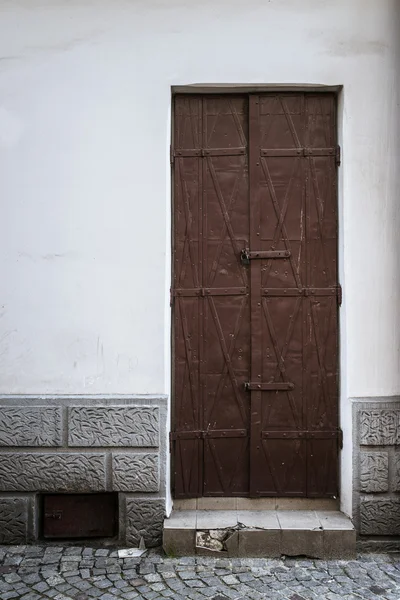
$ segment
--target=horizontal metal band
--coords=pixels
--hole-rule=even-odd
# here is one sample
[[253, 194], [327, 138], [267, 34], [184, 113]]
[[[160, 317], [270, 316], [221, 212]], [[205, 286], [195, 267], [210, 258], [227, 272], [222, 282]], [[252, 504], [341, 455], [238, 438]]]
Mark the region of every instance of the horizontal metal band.
[[[304, 147], [300, 148], [282, 148], [260, 149], [260, 155], [264, 157], [288, 157], [329, 156], [336, 156], [338, 151], [335, 147], [319, 148], [311, 148]], [[229, 156], [240, 155], [247, 155], [247, 147], [233, 147], [229, 148], [195, 148], [177, 149], [171, 152], [174, 158], [195, 157]]]
[[302, 148], [292, 148], [260, 149], [260, 156], [273, 157], [286, 157], [297, 156], [301, 157], [314, 156], [336, 156], [336, 147], [318, 148], [308, 148], [304, 147]]
[[172, 440], [181, 439], [195, 439], [218, 438], [240, 438], [248, 436], [248, 431], [245, 429], [227, 429], [225, 430], [219, 430], [197, 431], [193, 431], [171, 432], [170, 436]]
[[290, 382], [274, 382], [266, 383], [248, 382], [244, 384], [245, 390], [250, 391], [288, 391], [294, 389], [294, 384]]
[[[301, 430], [297, 431], [261, 431], [261, 439], [332, 439], [339, 438], [341, 434], [340, 430], [328, 431], [310, 431]], [[235, 438], [243, 438], [249, 435], [248, 431], [245, 429], [231, 429], [227, 430], [193, 431], [171, 432], [170, 437], [172, 440], [191, 439], [206, 439]]]
[[306, 431], [265, 431], [261, 432], [262, 439], [296, 439], [300, 438], [305, 439], [327, 439], [338, 438], [340, 435], [340, 431], [336, 430], [332, 431]]
[[[276, 297], [293, 296], [303, 296], [307, 297], [330, 296], [340, 295], [341, 288], [340, 287], [324, 288], [262, 288], [261, 293], [264, 296]], [[244, 287], [240, 288], [236, 287], [231, 287], [227, 288], [189, 288], [185, 289], [181, 288], [171, 289], [171, 295], [175, 297], [195, 297], [218, 296], [227, 296], [246, 295], [250, 293], [249, 287]]]
[[269, 296], [334, 296], [339, 294], [339, 287], [319, 288], [311, 288], [262, 288], [262, 295]]
[[249, 290], [246, 288], [202, 288], [180, 289], [175, 289], [171, 291], [173, 296], [183, 297], [198, 296], [202, 297], [209, 296], [226, 296], [244, 295], [249, 293]]
[[199, 149], [181, 149], [173, 151], [173, 155], [175, 158], [194, 157], [232, 156], [237, 155], [244, 155], [247, 153], [247, 149], [244, 147], [234, 147], [230, 148], [221, 148]]

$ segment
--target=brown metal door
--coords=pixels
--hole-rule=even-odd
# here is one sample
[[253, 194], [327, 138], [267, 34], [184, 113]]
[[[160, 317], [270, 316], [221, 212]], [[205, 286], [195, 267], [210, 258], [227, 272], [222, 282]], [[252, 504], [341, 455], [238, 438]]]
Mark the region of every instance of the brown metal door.
[[260, 95], [176, 96], [173, 152], [174, 178], [174, 270], [172, 291], [174, 323], [174, 397], [172, 445], [173, 452], [174, 494], [176, 498], [203, 496], [332, 496], [337, 494], [338, 417], [337, 412], [337, 234], [335, 97], [330, 94], [264, 94]]

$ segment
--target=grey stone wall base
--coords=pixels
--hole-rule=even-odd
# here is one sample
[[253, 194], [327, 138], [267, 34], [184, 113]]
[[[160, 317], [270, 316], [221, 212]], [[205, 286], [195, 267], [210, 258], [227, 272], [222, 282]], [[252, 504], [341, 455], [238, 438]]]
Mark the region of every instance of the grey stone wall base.
[[[382, 539], [382, 536], [400, 536], [400, 397], [389, 398], [353, 399], [353, 514], [355, 527], [361, 536], [359, 543], [366, 550], [383, 549], [397, 547], [397, 542]], [[380, 536], [375, 538], [370, 536]]]
[[86, 396], [0, 396], [0, 544], [15, 544], [39, 540], [40, 529], [40, 493], [78, 493], [119, 492], [119, 526], [118, 543], [137, 546], [142, 536], [149, 547], [161, 544], [162, 525], [165, 511], [167, 447], [167, 396], [153, 396]]

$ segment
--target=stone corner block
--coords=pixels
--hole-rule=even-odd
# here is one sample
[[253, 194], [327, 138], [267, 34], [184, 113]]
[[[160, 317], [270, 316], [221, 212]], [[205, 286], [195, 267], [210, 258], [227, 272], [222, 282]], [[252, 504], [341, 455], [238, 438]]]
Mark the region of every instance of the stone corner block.
[[395, 535], [400, 535], [400, 499], [384, 498], [362, 498], [360, 506], [360, 533], [363, 535], [380, 535], [384, 536]]
[[140, 543], [140, 538], [143, 537], [146, 547], [154, 547], [162, 545], [163, 524], [165, 516], [165, 504], [164, 500], [154, 499], [145, 499], [127, 498], [126, 503], [126, 543], [130, 546], [136, 546]]
[[90, 446], [101, 447], [159, 447], [159, 407], [141, 406], [89, 406], [81, 407], [75, 406], [68, 409], [68, 445], [84, 447]]
[[389, 471], [389, 461], [387, 452], [360, 452], [360, 491], [367, 493], [385, 492], [388, 491], [389, 485], [388, 479]]
[[106, 484], [105, 454], [63, 453], [49, 453], [9, 452], [0, 454], [0, 491], [71, 492], [81, 492], [104, 491]]
[[393, 445], [397, 443], [400, 435], [399, 430], [399, 421], [400, 411], [384, 409], [373, 409], [369, 410], [360, 410], [359, 416], [360, 440], [360, 445]]
[[26, 498], [0, 498], [0, 544], [16, 544], [25, 543], [27, 540], [28, 503]]
[[139, 453], [114, 453], [112, 457], [113, 490], [117, 491], [132, 492], [158, 492], [160, 487], [159, 468], [159, 458], [157, 454]]
[[61, 408], [57, 407], [31, 406], [2, 406], [0, 410], [0, 446], [7, 447], [43, 447], [62, 446], [62, 441]]

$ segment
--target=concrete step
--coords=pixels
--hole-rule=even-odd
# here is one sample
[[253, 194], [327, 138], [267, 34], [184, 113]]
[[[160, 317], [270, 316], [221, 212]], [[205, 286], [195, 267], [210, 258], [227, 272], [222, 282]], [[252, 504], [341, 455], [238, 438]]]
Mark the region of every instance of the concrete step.
[[269, 497], [257, 498], [235, 497], [201, 497], [190, 499], [175, 499], [173, 505], [173, 510], [335, 510], [340, 511], [340, 502], [338, 498], [311, 498], [289, 497]]
[[169, 518], [164, 520], [163, 541], [164, 551], [170, 556], [191, 556], [196, 555], [222, 557], [256, 557], [305, 556], [324, 559], [353, 559], [356, 555], [356, 532], [350, 519], [341, 512], [332, 510], [186, 510], [172, 511]]

